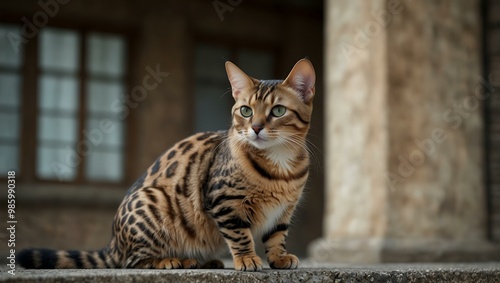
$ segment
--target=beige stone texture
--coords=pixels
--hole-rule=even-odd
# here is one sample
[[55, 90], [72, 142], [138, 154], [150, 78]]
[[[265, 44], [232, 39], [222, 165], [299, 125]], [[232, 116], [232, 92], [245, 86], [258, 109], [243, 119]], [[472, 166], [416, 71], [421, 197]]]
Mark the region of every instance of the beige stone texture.
[[385, 1], [372, 1], [368, 3], [355, 1], [327, 1], [326, 54], [327, 65], [326, 74], [326, 132], [327, 136], [326, 183], [326, 199], [325, 232], [328, 237], [361, 237], [382, 236], [385, 231], [387, 214], [379, 213], [386, 205], [385, 190], [375, 189], [385, 187], [384, 175], [387, 170], [387, 121], [386, 84], [386, 32], [381, 27], [377, 36], [365, 40], [365, 36], [358, 36], [370, 17], [370, 11], [382, 9]]
[[498, 260], [500, 248], [487, 241], [486, 206], [482, 158], [482, 104], [484, 99], [476, 90], [481, 86], [480, 1], [410, 1], [386, 0], [365, 2], [329, 0], [327, 4], [326, 41], [326, 166], [326, 207], [324, 238], [311, 245], [311, 255], [319, 260], [350, 262]]
[[445, 239], [468, 240], [485, 239], [486, 235], [484, 183], [482, 173], [484, 169], [482, 154], [483, 138], [483, 126], [481, 106], [484, 101], [475, 95], [475, 90], [480, 84], [481, 71], [480, 1], [446, 1], [414, 2], [402, 1], [403, 10], [400, 16], [395, 16], [388, 28], [388, 89], [389, 145], [390, 151], [388, 168], [390, 172], [400, 175], [401, 157], [409, 162], [414, 172], [407, 177], [404, 183], [396, 185], [393, 192], [387, 195], [389, 200], [389, 222], [398, 225], [388, 225], [387, 234], [399, 238], [419, 238], [436, 237]]

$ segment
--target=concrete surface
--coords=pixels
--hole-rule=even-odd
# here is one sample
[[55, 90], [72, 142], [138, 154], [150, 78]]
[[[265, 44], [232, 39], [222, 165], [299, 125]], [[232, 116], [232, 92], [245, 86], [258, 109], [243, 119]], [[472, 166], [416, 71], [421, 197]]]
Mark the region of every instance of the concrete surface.
[[123, 269], [105, 270], [16, 270], [16, 275], [9, 275], [4, 265], [1, 269], [0, 282], [103, 282], [107, 283], [122, 282], [227, 282], [331, 282], [337, 283], [344, 282], [369, 282], [373, 283], [382, 282], [404, 283], [409, 282], [458, 282], [463, 283], [500, 282], [500, 262], [493, 263], [467, 264], [396, 264], [354, 265], [328, 264], [309, 262], [303, 262], [301, 267], [296, 270], [279, 271], [267, 269], [261, 272], [237, 272], [228, 268], [223, 270], [127, 270]]

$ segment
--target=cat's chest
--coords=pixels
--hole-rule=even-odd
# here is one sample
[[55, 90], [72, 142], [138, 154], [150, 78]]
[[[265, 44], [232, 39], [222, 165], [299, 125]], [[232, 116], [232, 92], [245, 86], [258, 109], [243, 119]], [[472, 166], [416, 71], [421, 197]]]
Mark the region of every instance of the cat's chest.
[[252, 230], [255, 235], [259, 237], [271, 230], [275, 226], [280, 223], [282, 216], [284, 216], [289, 208], [294, 206], [298, 199], [291, 196], [290, 192], [278, 191], [275, 187], [275, 191], [269, 191], [270, 188], [266, 188], [255, 192], [247, 196], [249, 201], [246, 203], [247, 215], [253, 215], [253, 219], [251, 219], [252, 225]]
[[281, 203], [274, 206], [264, 207], [261, 211], [262, 214], [261, 217], [254, 227], [254, 233], [259, 237], [268, 232], [279, 223], [280, 219], [286, 212], [286, 210], [289, 206], [289, 204]]
[[281, 172], [287, 172], [292, 171], [292, 166], [294, 158], [295, 157], [294, 152], [289, 149], [285, 147], [277, 147], [270, 150], [268, 151], [266, 155], [267, 160], [269, 160], [271, 164], [272, 164], [274, 168]]

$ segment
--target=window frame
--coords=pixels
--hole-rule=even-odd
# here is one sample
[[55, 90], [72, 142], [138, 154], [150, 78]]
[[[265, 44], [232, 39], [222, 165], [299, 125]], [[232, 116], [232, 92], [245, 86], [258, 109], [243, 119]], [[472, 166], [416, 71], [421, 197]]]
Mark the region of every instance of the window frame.
[[[110, 181], [90, 180], [85, 177], [85, 169], [86, 157], [82, 158], [78, 166], [75, 179], [70, 181], [61, 181], [56, 178], [52, 179], [43, 179], [37, 176], [37, 140], [39, 109], [39, 97], [38, 80], [42, 72], [38, 62], [39, 42], [39, 31], [23, 45], [22, 54], [22, 64], [20, 70], [21, 77], [20, 118], [18, 163], [20, 172], [16, 174], [16, 178], [19, 183], [57, 184], [72, 185], [90, 185], [122, 188], [129, 185], [134, 179], [135, 169], [130, 161], [137, 158], [137, 136], [132, 134], [137, 128], [135, 121], [136, 111], [129, 111], [129, 115], [123, 120], [124, 129], [123, 158], [123, 178], [118, 182]], [[88, 115], [86, 101], [87, 95], [86, 90], [87, 81], [90, 77], [87, 71], [87, 45], [89, 33], [107, 34], [124, 37], [125, 45], [125, 60], [123, 80], [125, 94], [129, 93], [134, 82], [132, 74], [132, 70], [136, 64], [133, 56], [136, 46], [137, 30], [129, 26], [119, 26], [107, 23], [94, 23], [90, 25], [78, 23], [54, 21], [41, 28], [50, 28], [67, 29], [78, 33], [80, 40], [79, 68], [77, 72], [78, 88], [77, 143], [85, 139], [83, 132]], [[0, 20], [0, 24], [23, 27], [22, 16], [9, 18]], [[6, 176], [0, 176], [0, 180], [6, 180]]]

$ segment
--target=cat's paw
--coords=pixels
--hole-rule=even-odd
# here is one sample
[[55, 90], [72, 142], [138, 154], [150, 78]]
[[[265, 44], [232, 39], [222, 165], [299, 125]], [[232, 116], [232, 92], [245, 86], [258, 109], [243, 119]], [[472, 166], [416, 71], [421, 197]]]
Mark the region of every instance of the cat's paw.
[[262, 260], [256, 255], [244, 255], [246, 256], [242, 256], [234, 257], [234, 260], [233, 258], [235, 270], [242, 271], [261, 271], [262, 269]]
[[153, 265], [155, 269], [179, 269], [183, 268], [183, 266], [180, 260], [176, 258], [167, 258], [163, 259], [160, 259], [155, 261]]
[[187, 269], [194, 269], [198, 268], [198, 264], [197, 260], [193, 259], [185, 259], [183, 260], [182, 261], [182, 268]]
[[271, 268], [276, 269], [296, 269], [298, 266], [299, 261], [297, 257], [292, 254], [288, 254], [284, 256], [272, 256], [268, 257], [268, 261]]

